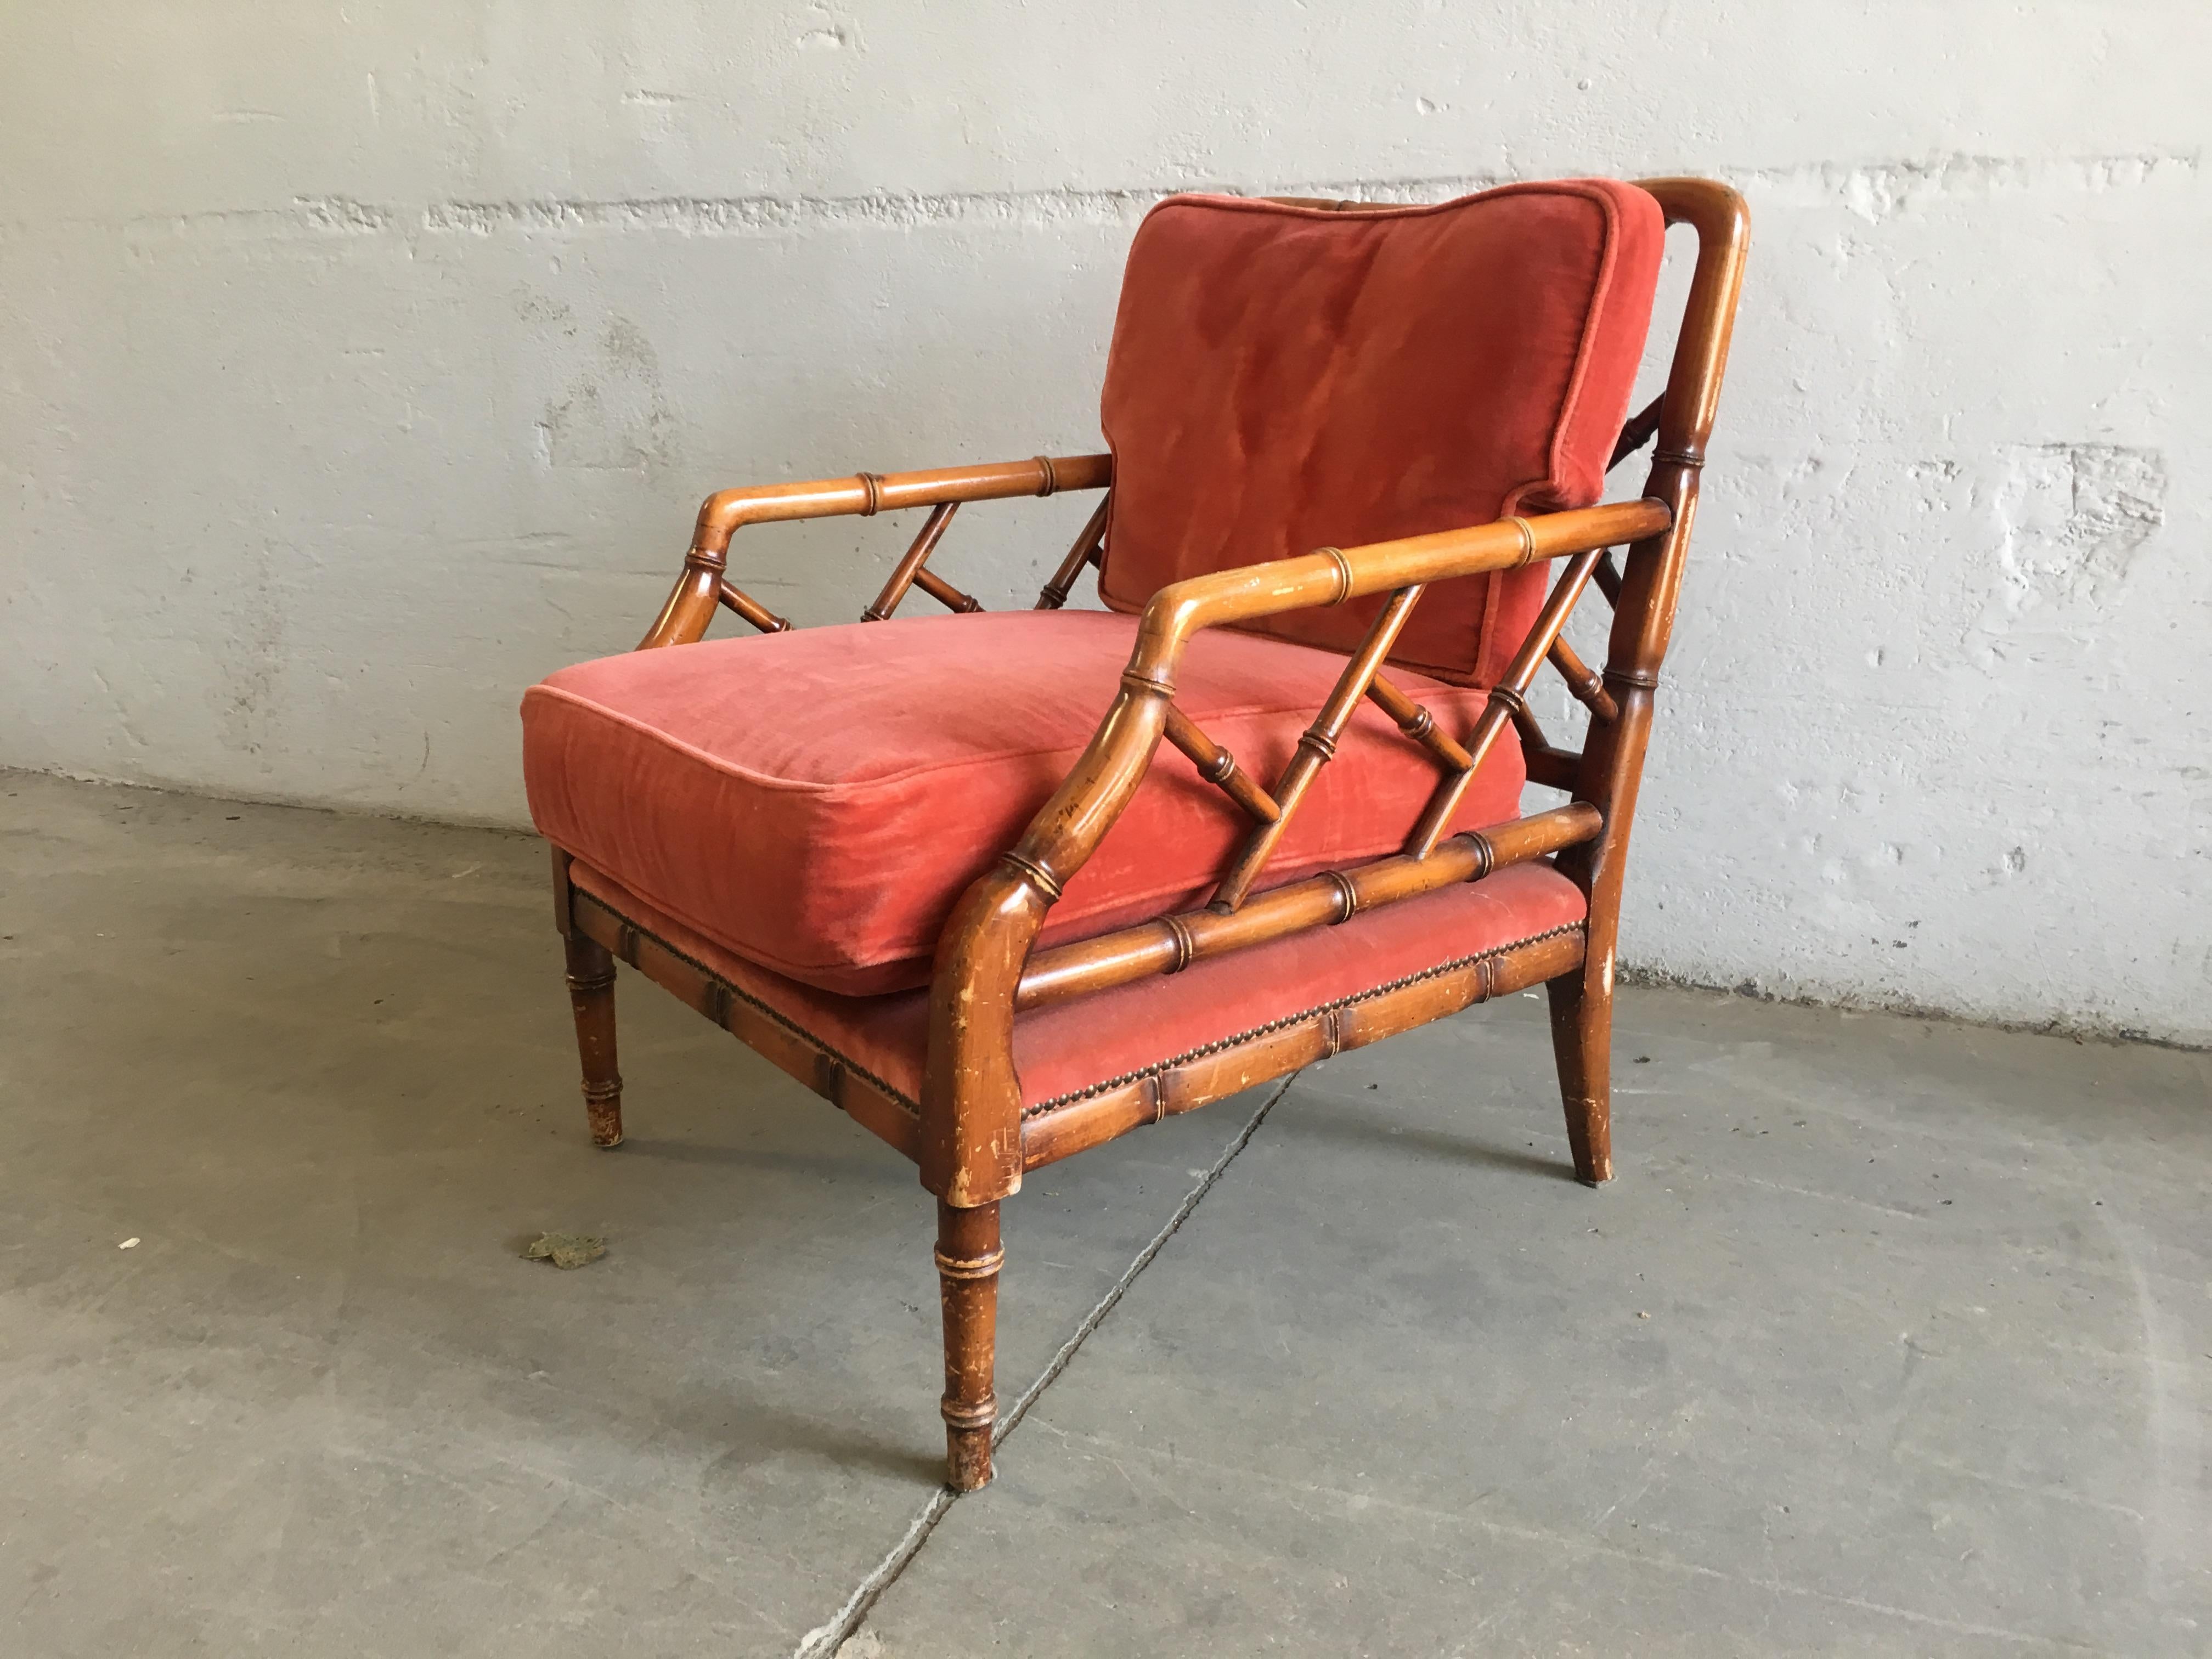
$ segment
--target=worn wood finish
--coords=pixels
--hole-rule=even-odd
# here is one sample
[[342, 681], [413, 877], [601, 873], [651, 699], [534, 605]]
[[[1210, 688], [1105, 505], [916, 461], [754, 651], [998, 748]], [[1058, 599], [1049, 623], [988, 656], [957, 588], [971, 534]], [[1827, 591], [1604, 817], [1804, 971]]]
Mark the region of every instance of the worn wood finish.
[[976, 1490], [990, 1481], [996, 1404], [994, 1385], [997, 1283], [1003, 1260], [998, 1203], [962, 1209], [939, 1200], [939, 1232], [934, 1260], [939, 1274], [945, 1383], [939, 1408], [946, 1427], [949, 1485], [957, 1491]]
[[[565, 856], [555, 857], [556, 921], [567, 940], [588, 1097], [597, 1087], [593, 1133], [620, 1136], [611, 1017], [611, 960], [634, 964], [915, 1159], [939, 1204], [949, 1480], [963, 1491], [989, 1480], [1000, 1203], [1031, 1170], [1324, 1057], [1529, 984], [1546, 983], [1576, 1173], [1593, 1183], [1610, 1175], [1610, 1014], [1623, 870], [1660, 672], [1669, 637], [1741, 277], [1747, 228], [1742, 201], [1723, 185], [1672, 179], [1644, 181], [1671, 223], [1694, 228], [1698, 255], [1665, 392], [1623, 427], [1612, 464], [1656, 441], [1640, 499], [1338, 550], [1200, 576], [1161, 589], [1141, 613], [1129, 665], [1091, 744], [1017, 842], [963, 894], [940, 939], [931, 984], [927, 1058], [920, 1103], [910, 1102], [568, 882]], [[1588, 896], [1587, 921], [1301, 1013], [1024, 1113], [1012, 1054], [1017, 1012], [1042, 1007], [1424, 893], [1518, 860], [1549, 855]], [[1451, 733], [1379, 671], [1390, 643], [1370, 632], [1272, 793], [1252, 780], [1173, 703], [1182, 653], [1200, 631], [1388, 592], [1399, 624], [1423, 584], [1558, 558], [1570, 562], [1471, 732]], [[790, 625], [726, 580], [729, 537], [749, 524], [927, 507], [935, 510], [872, 610], [887, 616], [912, 586], [959, 610], [975, 603], [927, 568], [956, 503], [1111, 485], [1111, 458], [1097, 454], [721, 491], [702, 505], [684, 570], [641, 648], [695, 641], [722, 605], [770, 632]], [[1223, 888], [1224, 904], [1039, 952], [1034, 946], [1049, 909], [1139, 788], [1164, 738], [1258, 824]], [[1274, 837], [1361, 698], [1371, 701], [1437, 761], [1443, 780], [1401, 855], [1262, 892], [1255, 886]], [[1531, 781], [1571, 792], [1571, 804], [1475, 835], [1441, 835], [1468, 778], [1508, 721], [1521, 730]], [[1525, 707], [1529, 679], [1548, 660], [1591, 714], [1582, 752], [1552, 746]], [[1576, 599], [1593, 583], [1614, 609], [1604, 670], [1594, 672], [1559, 634]], [[1109, 514], [1103, 499], [1038, 598], [1038, 609], [1059, 608], [1085, 566], [1098, 563]]]

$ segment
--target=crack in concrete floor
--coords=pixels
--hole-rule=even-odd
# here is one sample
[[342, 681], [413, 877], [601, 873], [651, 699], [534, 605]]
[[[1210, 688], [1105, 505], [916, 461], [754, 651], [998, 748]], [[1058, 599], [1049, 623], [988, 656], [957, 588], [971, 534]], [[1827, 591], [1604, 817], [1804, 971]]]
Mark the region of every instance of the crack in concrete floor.
[[[1281, 1079], [1123, 1273], [1078, 1323], [1073, 1333], [1000, 1420], [994, 1437], [994, 1448], [1010, 1437], [1036, 1401], [1065, 1370], [1083, 1346], [1253, 1139], [1273, 1109], [1297, 1079], [1297, 1072]], [[858, 1631], [878, 1601], [918, 1556], [939, 1523], [965, 1494], [940, 1486], [921, 1509], [899, 1541], [858, 1584], [835, 1615], [802, 1638], [793, 1659], [831, 1659]]]

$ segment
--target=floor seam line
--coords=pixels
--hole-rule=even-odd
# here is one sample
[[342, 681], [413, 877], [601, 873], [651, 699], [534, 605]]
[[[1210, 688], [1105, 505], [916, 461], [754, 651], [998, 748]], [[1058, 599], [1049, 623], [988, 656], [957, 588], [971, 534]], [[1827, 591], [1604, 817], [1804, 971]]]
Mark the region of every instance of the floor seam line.
[[[1099, 1326], [1255, 1135], [1261, 1124], [1300, 1074], [1295, 1071], [1281, 1081], [1183, 1199], [1170, 1218], [1080, 1322], [1034, 1381], [1016, 1400], [994, 1429], [994, 1449], [1008, 1437], [1046, 1389], [1066, 1370], [1081, 1346]], [[917, 1556], [939, 1522], [963, 1494], [941, 1486], [921, 1509], [897, 1544], [862, 1578], [836, 1614], [803, 1637], [792, 1659], [830, 1659], [858, 1629], [875, 1604]]]

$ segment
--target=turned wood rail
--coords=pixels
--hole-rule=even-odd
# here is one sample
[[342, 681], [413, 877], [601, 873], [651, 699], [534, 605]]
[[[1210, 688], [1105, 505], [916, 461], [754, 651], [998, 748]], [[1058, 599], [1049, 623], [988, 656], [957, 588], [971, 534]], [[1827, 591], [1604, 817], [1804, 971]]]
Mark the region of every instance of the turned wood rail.
[[1022, 1012], [1123, 985], [1320, 927], [1340, 924], [1354, 915], [1424, 895], [1589, 841], [1602, 832], [1602, 819], [1595, 808], [1577, 802], [1480, 831], [1464, 831], [1447, 839], [1424, 859], [1400, 854], [1343, 871], [1331, 871], [1263, 892], [1234, 912], [1207, 908], [1172, 915], [1034, 954], [1018, 981], [1016, 1003]]

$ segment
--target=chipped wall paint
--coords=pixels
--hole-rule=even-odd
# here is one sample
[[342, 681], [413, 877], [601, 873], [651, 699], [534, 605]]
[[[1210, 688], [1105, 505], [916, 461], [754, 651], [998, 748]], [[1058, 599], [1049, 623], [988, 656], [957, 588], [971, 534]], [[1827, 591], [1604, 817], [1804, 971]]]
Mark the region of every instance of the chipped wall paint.
[[[1430, 199], [1512, 177], [1703, 170], [1738, 182], [1755, 212], [1753, 270], [1638, 830], [1622, 967], [1768, 991], [2212, 1041], [2212, 781], [2202, 657], [2212, 631], [2203, 451], [2212, 396], [2201, 272], [2212, 266], [2207, 119], [2194, 78], [2212, 53], [2212, 11], [2194, 3], [1736, 6], [1693, 0], [1654, 15], [1593, 0], [1468, 7], [1391, 0], [1329, 15], [1263, 5], [1073, 7], [643, 3], [622, 9], [400, 3], [349, 15], [224, 0], [180, 9], [94, 0], [12, 19], [0, 125], [11, 163], [0, 225], [0, 455], [9, 487], [0, 763], [472, 822], [520, 822], [515, 694], [556, 665], [629, 646], [671, 580], [697, 497], [722, 483], [1089, 447], [1121, 255], [1144, 208], [1175, 187]], [[733, 568], [768, 603], [808, 623], [853, 616], [903, 543], [898, 524], [848, 520], [739, 537]], [[963, 514], [942, 557], [989, 605], [1024, 603], [1081, 517], [1080, 503], [1042, 501]]]

